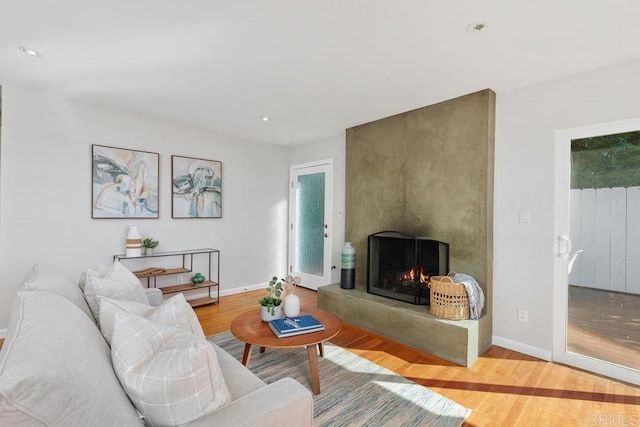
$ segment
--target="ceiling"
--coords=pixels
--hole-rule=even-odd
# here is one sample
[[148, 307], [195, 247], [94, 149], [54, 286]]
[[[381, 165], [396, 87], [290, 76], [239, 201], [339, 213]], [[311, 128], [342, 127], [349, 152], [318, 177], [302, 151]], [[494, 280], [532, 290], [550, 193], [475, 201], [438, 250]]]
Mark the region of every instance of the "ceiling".
[[[487, 88], [498, 93], [640, 57], [640, 2], [632, 0], [543, 0], [538, 2], [511, 0], [233, 0], [112, 0], [0, 0], [0, 84], [56, 91], [68, 98], [178, 122], [220, 134], [284, 145], [293, 145], [330, 138], [353, 126]], [[466, 32], [469, 23], [486, 20], [490, 24], [480, 33]], [[29, 57], [18, 50], [21, 45], [40, 51], [41, 57]]]

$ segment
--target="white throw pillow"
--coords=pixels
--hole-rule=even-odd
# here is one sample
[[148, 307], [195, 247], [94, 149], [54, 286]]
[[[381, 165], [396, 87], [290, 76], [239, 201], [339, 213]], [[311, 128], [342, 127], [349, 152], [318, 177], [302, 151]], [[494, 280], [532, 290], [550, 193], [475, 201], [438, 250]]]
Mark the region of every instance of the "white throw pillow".
[[162, 305], [156, 307], [130, 301], [126, 301], [116, 300], [100, 296], [98, 298], [100, 310], [100, 328], [103, 335], [109, 344], [111, 343], [116, 313], [122, 311], [135, 314], [157, 323], [168, 326], [174, 326], [188, 333], [192, 333], [201, 338], [206, 338], [197, 317], [193, 309], [186, 300], [183, 294], [177, 294], [161, 304]]
[[115, 315], [111, 352], [114, 369], [126, 393], [140, 412], [154, 425], [177, 425], [190, 422], [230, 402], [231, 398], [219, 366], [215, 351], [204, 338], [184, 332], [177, 328], [158, 324], [134, 314], [118, 311]]
[[84, 267], [81, 272], [80, 277], [78, 281], [78, 285], [83, 292], [85, 288], [86, 283], [89, 276], [94, 276], [100, 278], [104, 278], [109, 271], [109, 267], [105, 265], [99, 263], [91, 267]]
[[149, 301], [142, 285], [138, 278], [118, 261], [116, 260], [107, 273], [104, 278], [88, 275], [84, 291], [85, 298], [97, 323], [99, 324], [100, 309], [97, 297], [101, 296], [113, 299], [131, 301], [149, 305]]

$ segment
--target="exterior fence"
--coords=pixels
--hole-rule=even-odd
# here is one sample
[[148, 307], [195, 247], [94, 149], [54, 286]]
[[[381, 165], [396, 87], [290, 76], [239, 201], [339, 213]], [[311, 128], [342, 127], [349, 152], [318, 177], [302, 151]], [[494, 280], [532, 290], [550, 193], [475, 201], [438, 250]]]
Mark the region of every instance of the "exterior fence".
[[629, 187], [627, 188], [614, 188], [570, 190], [570, 237], [572, 241], [572, 251], [583, 250], [578, 256], [569, 275], [569, 284], [628, 293], [640, 294], [640, 187]]

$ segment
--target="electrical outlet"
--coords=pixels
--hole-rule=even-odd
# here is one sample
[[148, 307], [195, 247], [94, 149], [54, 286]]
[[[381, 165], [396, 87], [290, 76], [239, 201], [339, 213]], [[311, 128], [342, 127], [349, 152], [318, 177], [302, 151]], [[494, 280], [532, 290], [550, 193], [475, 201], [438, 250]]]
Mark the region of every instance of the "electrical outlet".
[[528, 323], [528, 311], [523, 309], [518, 309], [518, 322], [523, 323]]
[[521, 209], [519, 212], [519, 222], [522, 223], [530, 223], [530, 210], [528, 209]]

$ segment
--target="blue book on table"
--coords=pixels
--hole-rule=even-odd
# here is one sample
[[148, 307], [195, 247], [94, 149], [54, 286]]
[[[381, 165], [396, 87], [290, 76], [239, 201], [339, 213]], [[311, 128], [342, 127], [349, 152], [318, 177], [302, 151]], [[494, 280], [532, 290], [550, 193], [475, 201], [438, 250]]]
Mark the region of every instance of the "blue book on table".
[[301, 329], [294, 329], [288, 332], [280, 332], [276, 327], [273, 322], [273, 321], [269, 322], [269, 326], [278, 338], [283, 338], [290, 337], [303, 334], [307, 334], [316, 332], [321, 331], [325, 329], [323, 325], [317, 327], [305, 329], [299, 330]]
[[270, 322], [277, 331], [281, 333], [285, 333], [300, 332], [305, 330], [325, 328], [317, 319], [310, 315], [304, 315], [302, 316], [294, 317], [290, 318], [276, 319]]

